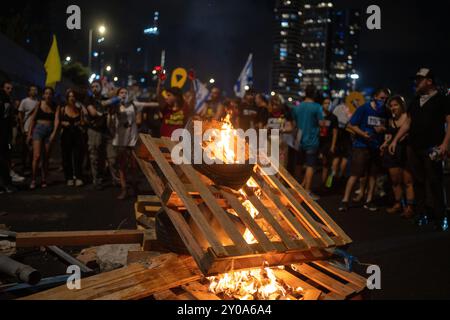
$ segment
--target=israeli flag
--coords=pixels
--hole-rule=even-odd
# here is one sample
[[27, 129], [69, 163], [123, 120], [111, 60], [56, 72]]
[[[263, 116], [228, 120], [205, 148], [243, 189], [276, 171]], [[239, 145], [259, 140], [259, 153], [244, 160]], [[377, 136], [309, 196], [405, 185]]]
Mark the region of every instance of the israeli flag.
[[252, 86], [253, 82], [253, 54], [250, 54], [246, 64], [240, 75], [240, 76], [234, 88], [235, 95], [240, 98], [243, 98], [247, 90], [245, 90], [249, 88]]
[[200, 114], [205, 103], [208, 99], [210, 95], [210, 93], [205, 84], [203, 84], [200, 80], [196, 79], [194, 82], [194, 88], [196, 96], [196, 103], [195, 112], [196, 114]]

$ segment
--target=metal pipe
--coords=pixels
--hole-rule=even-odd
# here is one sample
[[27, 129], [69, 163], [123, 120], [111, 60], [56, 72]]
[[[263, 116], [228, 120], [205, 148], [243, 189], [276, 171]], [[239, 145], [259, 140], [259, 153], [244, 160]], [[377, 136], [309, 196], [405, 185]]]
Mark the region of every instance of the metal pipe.
[[41, 274], [36, 270], [29, 266], [20, 263], [4, 255], [0, 255], [0, 272], [16, 278], [20, 281], [31, 285], [35, 285], [39, 283], [41, 279]]

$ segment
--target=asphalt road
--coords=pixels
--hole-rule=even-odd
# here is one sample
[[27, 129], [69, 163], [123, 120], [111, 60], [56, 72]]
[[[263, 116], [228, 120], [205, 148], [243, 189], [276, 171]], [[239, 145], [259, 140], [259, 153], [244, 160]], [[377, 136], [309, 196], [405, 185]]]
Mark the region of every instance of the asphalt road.
[[[361, 208], [356, 208], [344, 214], [337, 212], [340, 195], [328, 195], [319, 200], [321, 204], [354, 241], [349, 250], [351, 254], [357, 257], [363, 263], [380, 265], [382, 275], [382, 289], [369, 292], [369, 299], [450, 299], [450, 233], [435, 233], [429, 226], [419, 230], [412, 221], [406, 221], [397, 216], [389, 216], [383, 209], [376, 213], [370, 213]], [[60, 172], [54, 168], [49, 179], [50, 185], [46, 190], [40, 189], [33, 192], [23, 189], [15, 195], [0, 195], [0, 223], [9, 226], [11, 230], [19, 232], [133, 229], [135, 225], [133, 197], [123, 202], [116, 200], [119, 189], [109, 187], [102, 191], [95, 191], [89, 186], [81, 188], [70, 188], [65, 186]], [[34, 252], [35, 258], [27, 261], [33, 265], [45, 269], [47, 264]], [[44, 276], [49, 276], [64, 270], [60, 265], [44, 271]], [[141, 186], [143, 195], [150, 190], [143, 179]], [[363, 275], [367, 272], [364, 266], [355, 266], [356, 270]]]

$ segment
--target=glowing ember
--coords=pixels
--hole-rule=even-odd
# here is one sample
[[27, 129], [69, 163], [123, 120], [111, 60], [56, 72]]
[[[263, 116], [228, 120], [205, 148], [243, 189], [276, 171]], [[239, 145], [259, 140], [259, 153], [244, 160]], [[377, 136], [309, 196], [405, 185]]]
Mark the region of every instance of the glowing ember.
[[222, 275], [218, 277], [209, 277], [210, 284], [209, 291], [215, 294], [221, 294], [229, 298], [240, 300], [271, 300], [298, 299], [302, 294], [304, 289], [300, 288], [293, 289], [282, 281], [278, 279], [272, 269], [268, 268], [237, 272]]

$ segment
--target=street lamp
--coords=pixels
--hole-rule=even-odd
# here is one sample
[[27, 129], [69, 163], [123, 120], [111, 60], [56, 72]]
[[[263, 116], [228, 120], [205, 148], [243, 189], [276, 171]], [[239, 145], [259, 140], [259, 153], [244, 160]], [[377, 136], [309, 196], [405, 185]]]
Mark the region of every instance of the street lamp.
[[353, 73], [353, 75], [352, 73], [350, 77], [352, 80], [352, 90], [355, 91], [356, 89], [356, 84], [357, 80], [361, 79], [360, 78], [359, 74]]
[[209, 83], [210, 81], [210, 84], [214, 84], [215, 83], [215, 79], [211, 78], [213, 79], [210, 79]]
[[106, 71], [109, 72], [113, 69], [112, 68], [109, 64], [106, 68]]
[[104, 35], [106, 32], [106, 27], [103, 25], [101, 25], [98, 29], [98, 31], [100, 35]]
[[[93, 42], [93, 33], [94, 33], [93, 29], [90, 29], [89, 32], [89, 49], [88, 58], [89, 56], [88, 63], [88, 67], [91, 71], [92, 67], [92, 60], [93, 52], [92, 54]], [[106, 28], [104, 25], [102, 25], [98, 27], [98, 33], [102, 36], [105, 34], [107, 29]]]
[[65, 59], [65, 60], [68, 64], [71, 60], [71, 57], [69, 56], [68, 55]]

